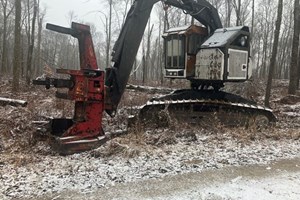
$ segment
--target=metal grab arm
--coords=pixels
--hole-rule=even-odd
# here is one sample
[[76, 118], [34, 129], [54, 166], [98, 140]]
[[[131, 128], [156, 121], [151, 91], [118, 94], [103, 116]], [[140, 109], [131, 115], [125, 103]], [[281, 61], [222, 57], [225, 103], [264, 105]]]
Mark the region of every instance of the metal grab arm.
[[33, 84], [36, 85], [43, 85], [47, 88], [45, 89], [50, 89], [51, 85], [52, 86], [56, 88], [69, 88], [69, 89], [73, 87], [74, 86], [74, 82], [72, 80], [66, 79], [59, 79], [46, 77], [45, 80], [41, 80], [37, 79], [38, 80], [33, 80]]

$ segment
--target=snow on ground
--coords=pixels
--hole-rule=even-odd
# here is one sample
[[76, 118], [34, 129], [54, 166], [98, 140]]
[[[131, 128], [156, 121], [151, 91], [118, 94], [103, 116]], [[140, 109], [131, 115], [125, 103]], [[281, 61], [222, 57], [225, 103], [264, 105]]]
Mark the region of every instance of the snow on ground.
[[[0, 170], [1, 174], [0, 199], [28, 198], [58, 193], [68, 190], [74, 190], [83, 193], [88, 193], [104, 187], [109, 187], [117, 183], [135, 182], [135, 181], [159, 178], [171, 175], [194, 172], [200, 172], [207, 169], [215, 169], [222, 168], [226, 166], [234, 166], [254, 164], [263, 164], [271, 162], [272, 160], [292, 158], [299, 156], [300, 148], [300, 140], [284, 140], [274, 141], [270, 140], [260, 141], [254, 141], [244, 145], [233, 139], [220, 140], [211, 135], [202, 136], [199, 132], [197, 142], [186, 142], [182, 141], [176, 144], [170, 145], [163, 145], [154, 149], [141, 151], [137, 156], [129, 157], [119, 154], [108, 157], [100, 157], [96, 156], [99, 151], [105, 151], [105, 148], [111, 148], [109, 144], [94, 151], [64, 157], [56, 155], [40, 155], [38, 154], [29, 156], [20, 154], [15, 155], [18, 160], [9, 164], [12, 154], [1, 154]], [[33, 159], [30, 162], [25, 159]]]
[[[300, 157], [300, 102], [289, 101], [294, 98], [288, 98], [289, 104], [278, 101], [271, 102], [278, 120], [277, 126], [263, 131], [247, 130], [240, 128], [230, 128], [214, 125], [208, 130], [201, 127], [190, 127], [179, 123], [167, 129], [150, 129], [145, 132], [134, 132], [120, 138], [114, 139], [98, 149], [80, 154], [62, 157], [50, 150], [46, 139], [37, 137], [36, 130], [32, 121], [39, 120], [45, 120], [50, 117], [72, 116], [72, 105], [63, 101], [54, 99], [54, 90], [44, 92], [36, 88], [24, 89], [23, 93], [12, 95], [3, 83], [0, 87], [2, 96], [27, 100], [28, 104], [27, 108], [17, 108], [9, 106], [0, 108], [0, 199], [7, 199], [42, 198], [46, 195], [59, 194], [66, 191], [76, 191], [80, 193], [92, 193], [102, 188], [108, 188], [119, 183], [139, 182], [145, 180], [155, 180], [160, 178], [195, 172], [202, 172], [208, 170], [221, 169], [228, 166], [246, 166], [254, 164], [266, 164], [272, 161]], [[140, 105], [141, 101], [149, 98], [132, 92], [125, 96], [121, 106], [131, 106]], [[118, 128], [111, 125], [122, 126], [126, 116], [118, 116], [113, 120], [104, 120], [111, 129]], [[277, 86], [272, 99], [281, 99], [284, 88]], [[254, 90], [250, 90], [248, 95], [251, 96]], [[121, 108], [120, 113], [126, 114]]]
[[123, 199], [138, 200], [142, 199], [155, 200], [184, 200], [188, 199], [207, 200], [237, 200], [241, 199], [246, 200], [268, 200], [272, 199], [281, 200], [298, 200], [300, 196], [299, 188], [300, 184], [300, 158], [294, 158], [296, 159], [276, 161], [265, 165], [252, 165], [236, 167], [232, 166], [216, 169], [205, 170], [199, 173], [190, 173], [171, 176], [160, 179], [142, 181], [124, 184], [118, 184], [107, 189], [105, 188], [99, 189], [93, 193], [85, 194], [80, 194], [75, 191], [71, 192], [69, 191], [56, 195], [49, 196], [47, 199], [66, 199], [79, 200], [84, 198], [92, 200], [107, 199]]

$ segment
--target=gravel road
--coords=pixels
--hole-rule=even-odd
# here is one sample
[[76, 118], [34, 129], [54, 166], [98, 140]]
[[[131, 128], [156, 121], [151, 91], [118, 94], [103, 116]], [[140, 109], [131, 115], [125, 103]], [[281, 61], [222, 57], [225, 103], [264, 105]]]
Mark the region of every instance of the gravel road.
[[[140, 181], [153, 182], [154, 186], [166, 177], [172, 177], [166, 179], [168, 185], [172, 188], [174, 192], [178, 192], [183, 195], [182, 199], [186, 199], [184, 195], [192, 194], [198, 196], [206, 193], [197, 193], [198, 189], [193, 189], [194, 192], [180, 190], [181, 186], [186, 184], [177, 184], [178, 180], [185, 179], [180, 177], [186, 177], [187, 186], [181, 188], [193, 188], [188, 185], [190, 181], [189, 177], [199, 177], [196, 181], [200, 188], [201, 184], [205, 184], [216, 179], [208, 175], [204, 178], [200, 177], [208, 170], [214, 170], [209, 174], [213, 175], [220, 169], [225, 176], [224, 180], [235, 180], [236, 178], [237, 183], [242, 182], [247, 183], [247, 174], [251, 173], [252, 167], [245, 167], [256, 165], [266, 165], [262, 168], [268, 168], [269, 164], [277, 160], [288, 159], [294, 159], [300, 156], [300, 141], [291, 139], [277, 140], [265, 140], [242, 143], [237, 140], [230, 137], [224, 137], [225, 133], [220, 138], [212, 134], [205, 135], [199, 131], [196, 141], [190, 142], [182, 138], [174, 144], [162, 145], [158, 147], [149, 145], [139, 149], [133, 145], [129, 147], [119, 146], [113, 148], [111, 143], [93, 151], [64, 157], [56, 155], [44, 155], [43, 153], [27, 154], [1, 154], [0, 171], [0, 199], [38, 199], [50, 195], [52, 199], [65, 192], [71, 191], [75, 191], [79, 198], [84, 194], [93, 196], [94, 191], [101, 191], [106, 194], [106, 188], [112, 188], [116, 185], [121, 184], [134, 184], [128, 188], [136, 188], [135, 184], [142, 187], [148, 186]], [[246, 174], [234, 174], [229, 177], [230, 173], [226, 172], [227, 167], [235, 167], [243, 169], [243, 166], [251, 171], [244, 170]], [[96, 154], [114, 150], [112, 156], [107, 157]], [[294, 169], [298, 169], [300, 165], [299, 159], [295, 159]], [[289, 177], [285, 177], [281, 174], [278, 180], [284, 180], [289, 181]], [[231, 186], [226, 184], [217, 185], [214, 189]], [[161, 195], [169, 195], [171, 199], [178, 194], [168, 193]], [[135, 156], [125, 156], [136, 151]], [[299, 189], [299, 177], [294, 184], [298, 184]], [[211, 184], [203, 185], [208, 189]], [[133, 195], [137, 191], [133, 191], [128, 194]], [[217, 179], [216, 184], [223, 181]], [[96, 195], [96, 199], [99, 199], [101, 195]], [[286, 170], [283, 165], [282, 172]], [[144, 189], [138, 189], [138, 191], [144, 191]], [[222, 194], [222, 190], [216, 192]], [[105, 199], [111, 199], [108, 195]], [[119, 196], [111, 196], [112, 199]], [[277, 168], [271, 167], [272, 171]], [[173, 191], [167, 188], [166, 191]], [[146, 199], [152, 196], [145, 196]], [[259, 169], [255, 171], [259, 174]], [[175, 184], [173, 188], [171, 183]], [[240, 195], [237, 191], [236, 195]], [[296, 177], [300, 175], [295, 174]], [[254, 181], [252, 184], [256, 185]]]
[[247, 200], [267, 200], [271, 199], [278, 200], [296, 200], [300, 199], [300, 157], [294, 159], [277, 161], [266, 165], [255, 165], [239, 167], [227, 167], [215, 170], [208, 170], [198, 173], [191, 173], [162, 178], [154, 180], [148, 180], [125, 184], [120, 184], [107, 188], [100, 189], [95, 192], [86, 194], [79, 193], [75, 191], [72, 192], [68, 191], [55, 195], [38, 199], [97, 199], [128, 199], [132, 200], [145, 199], [155, 199], [164, 200], [169, 199], [182, 200], [186, 199], [213, 200], [229, 199], [234, 200], [240, 199]]

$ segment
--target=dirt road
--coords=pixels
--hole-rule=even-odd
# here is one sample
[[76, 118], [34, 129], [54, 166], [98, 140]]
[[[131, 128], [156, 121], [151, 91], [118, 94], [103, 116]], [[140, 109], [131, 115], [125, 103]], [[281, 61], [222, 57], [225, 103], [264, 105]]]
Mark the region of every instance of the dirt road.
[[156, 180], [150, 180], [137, 182], [126, 184], [121, 184], [105, 189], [100, 189], [94, 193], [82, 194], [70, 191], [44, 198], [53, 200], [64, 199], [152, 199], [201, 199], [211, 200], [228, 199], [252, 199], [257, 199], [296, 200], [300, 199], [300, 157], [292, 160], [283, 160], [272, 163], [268, 165], [257, 165], [242, 167], [228, 167], [217, 170], [208, 170], [201, 173], [193, 173], [174, 176]]

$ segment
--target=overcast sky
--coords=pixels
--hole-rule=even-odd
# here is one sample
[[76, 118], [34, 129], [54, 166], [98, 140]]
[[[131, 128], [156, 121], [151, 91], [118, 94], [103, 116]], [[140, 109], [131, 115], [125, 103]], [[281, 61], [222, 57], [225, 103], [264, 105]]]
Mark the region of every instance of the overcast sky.
[[45, 22], [51, 23], [59, 25], [68, 27], [70, 26], [68, 17], [68, 13], [73, 10], [76, 15], [77, 15], [79, 21], [90, 22], [96, 25], [97, 28], [101, 27], [100, 15], [96, 12], [94, 11], [98, 11], [102, 9], [103, 9], [103, 3], [101, 3], [101, 0], [41, 0], [41, 6], [45, 8], [46, 8], [46, 13]]

